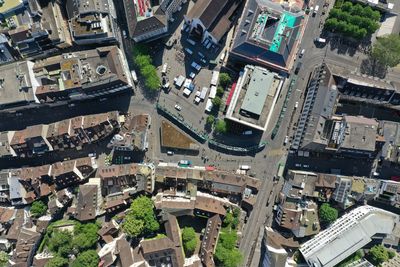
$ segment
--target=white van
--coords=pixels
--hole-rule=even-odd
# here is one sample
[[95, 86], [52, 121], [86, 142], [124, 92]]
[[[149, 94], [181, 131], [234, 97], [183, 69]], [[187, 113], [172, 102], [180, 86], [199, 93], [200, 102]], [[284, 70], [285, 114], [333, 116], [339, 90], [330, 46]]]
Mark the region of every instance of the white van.
[[240, 168], [242, 170], [250, 170], [251, 168], [251, 166], [247, 165], [241, 165]]
[[168, 65], [169, 64], [165, 63], [162, 68], [162, 69], [161, 73], [164, 74], [166, 74]]
[[131, 74], [132, 78], [134, 83], [136, 84], [138, 81], [137, 75], [135, 71], [133, 70], [132, 69]]

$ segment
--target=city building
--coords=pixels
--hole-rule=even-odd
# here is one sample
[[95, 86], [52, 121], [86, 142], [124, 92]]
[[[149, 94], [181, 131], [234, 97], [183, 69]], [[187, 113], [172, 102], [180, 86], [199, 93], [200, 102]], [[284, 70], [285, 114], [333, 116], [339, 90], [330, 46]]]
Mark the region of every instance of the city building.
[[276, 221], [280, 226], [292, 231], [295, 236], [299, 238], [314, 235], [320, 231], [320, 227], [318, 213], [318, 206], [315, 200], [316, 196], [315, 191], [315, 184], [318, 176], [311, 173], [299, 171], [289, 171], [288, 175], [282, 190], [279, 195], [279, 202], [277, 210]]
[[202, 190], [206, 192], [210, 192], [223, 197], [233, 197], [231, 201], [237, 201], [237, 196], [242, 202], [246, 199], [255, 198], [261, 185], [261, 181], [246, 175], [227, 172], [198, 166], [190, 167], [180, 167], [176, 164], [166, 163], [159, 163], [155, 171], [155, 178], [157, 186], [166, 189], [175, 188], [179, 191], [186, 192], [196, 192], [196, 190]]
[[143, 191], [149, 192], [153, 192], [154, 188], [155, 179], [154, 174], [155, 176], [154, 166], [151, 164], [140, 164], [130, 163], [132, 164], [113, 165], [99, 168], [97, 172], [97, 177], [101, 178], [101, 190], [103, 196], [112, 195], [117, 195], [120, 193], [128, 193], [133, 195]]
[[17, 58], [18, 54], [12, 46], [11, 42], [3, 33], [1, 34], [0, 35], [0, 64], [2, 64], [9, 63], [13, 61]]
[[69, 20], [69, 26], [73, 42], [79, 45], [98, 44], [111, 44], [119, 42], [118, 33], [118, 29], [116, 19], [116, 13], [113, 1], [109, 0], [89, 0], [85, 1], [75, 0], [66, 0], [66, 9]]
[[399, 215], [377, 208], [365, 205], [352, 210], [338, 219], [328, 228], [318, 234], [310, 240], [301, 245], [300, 251], [309, 266], [317, 267], [322, 266], [327, 267], [334, 266], [361, 248], [365, 246], [373, 240], [375, 244], [381, 239], [391, 235], [396, 226], [399, 222]]
[[220, 41], [232, 26], [236, 13], [242, 2], [239, 0], [204, 0], [196, 2], [196, 3], [184, 17], [185, 23], [190, 26], [191, 34], [195, 35], [203, 42], [208, 40], [216, 44]]
[[389, 121], [379, 121], [379, 128], [382, 130], [385, 143], [382, 148], [380, 157], [381, 161], [382, 167], [389, 168], [396, 168], [400, 163], [400, 123]]
[[290, 252], [298, 249], [300, 245], [299, 246], [299, 242], [293, 240], [292, 238], [288, 239], [284, 237], [277, 232], [276, 232], [270, 227], [265, 227], [263, 240], [263, 244], [265, 249], [264, 257], [260, 266], [265, 267], [281, 267], [283, 266], [288, 267], [297, 266], [297, 265], [291, 257]]
[[[52, 1], [24, 0], [23, 3], [16, 8], [4, 19], [4, 23], [0, 27], [3, 33], [7, 33], [9, 40], [22, 57], [42, 57], [69, 47], [72, 45], [70, 34], [67, 26], [67, 22], [63, 13], [62, 7], [58, 1]], [[6, 1], [17, 3], [18, 1]], [[7, 8], [8, 5], [3, 5]]]
[[87, 183], [79, 186], [78, 196], [71, 206], [68, 209], [68, 213], [73, 217], [81, 222], [93, 220], [98, 216], [104, 213], [102, 210], [103, 199], [101, 193], [101, 187], [100, 182], [101, 184], [100, 178], [90, 178]]
[[27, 0], [20, 0], [4, 1], [5, 0], [1, 1], [2, 5], [0, 7], [0, 19], [4, 20], [21, 12], [25, 9], [25, 5], [27, 4]]
[[2, 93], [0, 95], [0, 112], [16, 112], [17, 116], [22, 114], [17, 111], [26, 108], [40, 107], [40, 103], [48, 103], [52, 104], [56, 101], [68, 100], [73, 101], [114, 94], [132, 89], [132, 84], [131, 75], [126, 60], [122, 51], [116, 46], [106, 47], [54, 56], [43, 59], [42, 60], [17, 62], [0, 66], [0, 89]]
[[247, 0], [237, 28], [235, 34], [233, 44], [230, 51], [230, 57], [235, 60], [252, 64], [261, 65], [279, 72], [288, 72], [292, 67], [294, 58], [304, 25], [304, 12], [302, 9], [303, 1], [288, 1], [281, 5], [280, 1], [275, 1]]
[[114, 133], [120, 126], [120, 117], [117, 111], [112, 112], [76, 117], [53, 123], [46, 125], [43, 124], [31, 126], [19, 131], [10, 131], [1, 133], [7, 142], [0, 144], [4, 151], [4, 156], [31, 157], [35, 155], [39, 155], [51, 151], [74, 149], [80, 150], [85, 145], [99, 141]]
[[227, 106], [226, 118], [234, 122], [247, 128], [248, 127], [263, 131], [266, 130], [273, 113], [275, 105], [280, 94], [284, 81], [284, 79], [277, 74], [260, 67], [247, 65], [241, 73], [237, 82], [232, 87], [227, 100]]
[[40, 102], [38, 100], [35, 96], [33, 87], [32, 82], [32, 77], [30, 71], [34, 63], [30, 61], [23, 61], [8, 64], [0, 66], [0, 91], [2, 92], [0, 95], [0, 111], [14, 109], [22, 106], [33, 105]]
[[36, 231], [35, 227], [29, 228], [22, 227], [19, 232], [17, 241], [12, 256], [9, 260], [10, 266], [27, 267], [32, 266], [33, 258], [40, 243], [41, 239], [41, 234]]
[[379, 124], [377, 120], [358, 116], [334, 115], [338, 98], [338, 92], [336, 83], [329, 69], [325, 64], [315, 69], [314, 76], [309, 85], [302, 111], [297, 124], [297, 128], [291, 148], [297, 150], [333, 153], [340, 153], [355, 157], [371, 157], [382, 147], [384, 140], [380, 134], [378, 128]]
[[31, 75], [30, 79], [34, 81], [33, 91], [36, 97], [41, 103], [46, 102], [51, 102], [59, 100], [74, 100], [103, 96], [109, 94], [113, 94], [132, 89], [132, 84], [131, 75], [125, 58], [123, 53], [117, 46], [109, 46], [95, 49], [76, 52], [51, 57], [37, 61], [29, 72]]
[[200, 247], [200, 251], [199, 255], [202, 262], [206, 267], [211, 267], [215, 266], [214, 259], [214, 255], [217, 243], [219, 236], [219, 232], [221, 228], [222, 224], [222, 221], [220, 215], [216, 214], [208, 219], [207, 222], [205, 230], [205, 238], [204, 236]]
[[172, 215], [168, 215], [168, 219], [164, 225], [166, 231], [167, 237], [146, 240], [142, 240], [139, 245], [139, 246], [134, 249], [133, 256], [134, 262], [134, 266], [141, 266], [140, 264], [147, 266], [147, 265], [154, 266], [160, 266], [169, 264], [171, 266], [184, 266], [185, 258], [183, 252], [183, 248], [180, 239], [181, 234], [178, 223], [176, 217]]
[[148, 136], [151, 123], [151, 116], [148, 114], [142, 114], [138, 115], [130, 115], [126, 116], [125, 121], [120, 130], [118, 134], [115, 135], [108, 145], [116, 150], [129, 151], [146, 151], [149, 145]]
[[[75, 185], [88, 178], [97, 168], [97, 163], [94, 158], [80, 158], [73, 160], [69, 160], [48, 165], [44, 165], [35, 167], [26, 167], [15, 169], [4, 170], [0, 171], [0, 187], [5, 189], [1, 191], [1, 193], [5, 199], [13, 205], [24, 205], [32, 203], [35, 200], [47, 196], [68, 186]], [[70, 201], [61, 195], [59, 197], [59, 202], [64, 203]], [[7, 186], [4, 184], [7, 179]], [[66, 193], [68, 198], [69, 193]]]
[[182, 5], [188, 1], [186, 0], [159, 0], [159, 6], [152, 6], [152, 2], [147, 0], [123, 0], [126, 18], [128, 26], [129, 36], [136, 42], [148, 42], [163, 37], [168, 34], [169, 22], [174, 20], [173, 14], [181, 9]]

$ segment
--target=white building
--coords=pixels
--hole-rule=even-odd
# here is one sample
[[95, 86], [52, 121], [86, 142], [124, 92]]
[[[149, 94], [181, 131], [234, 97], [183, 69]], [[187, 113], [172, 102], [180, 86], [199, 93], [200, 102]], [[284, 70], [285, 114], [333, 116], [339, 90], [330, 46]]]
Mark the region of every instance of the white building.
[[375, 235], [379, 234], [380, 236], [391, 235], [396, 225], [399, 221], [399, 215], [380, 209], [370, 206], [365, 205], [357, 208], [346, 214], [337, 220], [327, 229], [319, 233], [312, 239], [303, 244], [299, 249], [309, 266], [318, 267], [329, 267], [334, 266], [355, 252], [369, 243]]

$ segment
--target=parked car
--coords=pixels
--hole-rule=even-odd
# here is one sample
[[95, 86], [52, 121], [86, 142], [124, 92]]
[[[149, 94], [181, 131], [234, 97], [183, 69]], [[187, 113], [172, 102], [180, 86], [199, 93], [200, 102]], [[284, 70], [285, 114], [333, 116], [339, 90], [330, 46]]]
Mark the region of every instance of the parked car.
[[177, 104], [174, 106], [176, 110], [181, 111], [182, 110], [181, 106], [180, 106]]
[[172, 151], [167, 151], [167, 155], [171, 155], [170, 156], [174, 155], [174, 152]]

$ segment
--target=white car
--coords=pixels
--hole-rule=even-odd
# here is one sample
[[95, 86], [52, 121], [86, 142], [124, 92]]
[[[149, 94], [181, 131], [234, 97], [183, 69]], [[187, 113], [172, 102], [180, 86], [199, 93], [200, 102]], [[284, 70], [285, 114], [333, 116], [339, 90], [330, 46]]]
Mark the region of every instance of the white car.
[[174, 106], [176, 110], [181, 111], [182, 108], [180, 108], [182, 107], [177, 104]]

